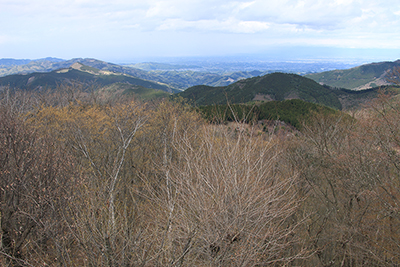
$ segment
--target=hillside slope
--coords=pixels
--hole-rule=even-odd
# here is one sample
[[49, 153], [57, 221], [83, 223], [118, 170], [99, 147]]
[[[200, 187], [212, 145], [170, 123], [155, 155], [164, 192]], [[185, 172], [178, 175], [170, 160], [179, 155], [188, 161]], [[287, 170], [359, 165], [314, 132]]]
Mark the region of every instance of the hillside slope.
[[165, 84], [160, 83], [137, 78], [126, 74], [108, 71], [100, 70], [96, 68], [84, 65], [80, 63], [73, 63], [70, 67], [48, 72], [40, 72], [30, 73], [25, 75], [21, 74], [10, 75], [4, 77], [0, 77], [0, 86], [10, 86], [11, 88], [15, 88], [33, 90], [40, 87], [55, 88], [60, 84], [69, 82], [70, 81], [78, 81], [86, 83], [96, 84], [98, 87], [102, 87], [117, 83], [125, 83], [152, 89], [162, 90], [171, 93], [179, 92], [177, 90]]
[[393, 62], [382, 62], [362, 65], [357, 67], [345, 70], [338, 70], [309, 74], [304, 76], [311, 79], [321, 84], [325, 84], [334, 87], [349, 89], [354, 90], [361, 90], [390, 84], [386, 80], [387, 74], [395, 67], [400, 67], [400, 60]]
[[195, 104], [200, 105], [223, 104], [228, 102], [233, 103], [243, 103], [255, 100], [264, 101], [270, 101], [275, 100], [280, 101], [288, 99], [301, 99], [308, 102], [317, 103], [338, 109], [343, 108], [336, 94], [330, 89], [321, 85], [310, 79], [295, 74], [273, 73], [264, 76], [251, 78], [239, 81], [228, 86], [221, 87], [197, 86], [190, 88], [178, 94], [184, 98], [192, 100]]

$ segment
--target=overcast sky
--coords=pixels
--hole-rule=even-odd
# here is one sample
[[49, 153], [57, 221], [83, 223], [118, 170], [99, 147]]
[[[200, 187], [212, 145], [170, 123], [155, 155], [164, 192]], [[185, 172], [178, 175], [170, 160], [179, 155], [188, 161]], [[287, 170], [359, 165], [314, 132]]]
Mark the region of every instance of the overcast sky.
[[327, 58], [356, 57], [373, 58], [385, 60], [396, 60], [400, 58], [400, 0], [263, 0], [245, 1], [215, 0], [59, 0], [0, 0], [0, 58], [23, 58], [36, 59], [50, 56], [67, 59], [78, 57], [90, 57], [113, 62], [126, 62], [154, 57], [223, 56], [254, 54], [299, 58], [304, 57]]

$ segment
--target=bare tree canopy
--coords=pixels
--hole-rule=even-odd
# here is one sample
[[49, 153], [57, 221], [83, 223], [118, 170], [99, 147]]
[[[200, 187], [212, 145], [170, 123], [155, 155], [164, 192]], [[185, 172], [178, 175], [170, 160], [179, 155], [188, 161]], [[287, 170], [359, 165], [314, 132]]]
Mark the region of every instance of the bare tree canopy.
[[398, 98], [383, 94], [352, 116], [343, 112], [315, 114], [303, 124], [301, 132], [289, 128], [265, 133], [257, 123], [249, 124], [235, 122], [209, 124], [191, 107], [182, 102], [165, 100], [145, 103], [128, 97], [107, 101], [82, 93], [76, 87], [63, 89], [67, 90], [46, 95], [3, 91], [0, 100], [0, 215], [1, 231], [0, 266], [266, 266], [396, 266], [400, 264], [399, 206], [400, 196], [400, 104]]

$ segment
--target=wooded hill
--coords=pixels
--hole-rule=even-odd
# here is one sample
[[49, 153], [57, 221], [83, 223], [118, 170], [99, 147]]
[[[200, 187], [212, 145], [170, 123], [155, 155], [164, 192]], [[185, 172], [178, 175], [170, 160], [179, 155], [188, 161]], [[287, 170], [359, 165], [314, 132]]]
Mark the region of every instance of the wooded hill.
[[129, 84], [133, 86], [138, 86], [145, 88], [160, 90], [171, 93], [177, 92], [179, 91], [168, 85], [153, 81], [145, 80], [121, 73], [101, 70], [100, 69], [84, 65], [80, 63], [75, 63], [67, 68], [64, 68], [49, 72], [38, 72], [26, 74], [18, 74], [0, 77], [0, 86], [8, 86], [12, 88], [16, 88], [28, 90], [34, 90], [38, 88], [44, 88], [53, 89], [62, 84], [68, 83], [72, 81], [90, 84], [95, 84], [97, 88], [100, 88], [112, 85], [125, 84]]
[[310, 79], [295, 74], [277, 73], [274, 73], [263, 76], [241, 80], [228, 86], [221, 87], [197, 86], [189, 88], [183, 92], [175, 94], [189, 100], [196, 105], [207, 105], [233, 103], [245, 103], [251, 101], [281, 101], [289, 99], [300, 99], [309, 102], [324, 105], [331, 108], [340, 109], [353, 106], [358, 102], [362, 102], [377, 95], [378, 88], [360, 93], [355, 93], [348, 90], [338, 89], [333, 89], [327, 86], [323, 86]]
[[342, 70], [336, 70], [318, 73], [308, 74], [304, 76], [311, 79], [312, 79], [319, 83], [328, 85], [332, 87], [343, 88], [354, 90], [361, 90], [385, 85], [389, 85], [386, 79], [388, 74], [395, 68], [400, 66], [400, 60], [393, 62], [383, 62], [367, 64], [359, 66], [354, 68]]

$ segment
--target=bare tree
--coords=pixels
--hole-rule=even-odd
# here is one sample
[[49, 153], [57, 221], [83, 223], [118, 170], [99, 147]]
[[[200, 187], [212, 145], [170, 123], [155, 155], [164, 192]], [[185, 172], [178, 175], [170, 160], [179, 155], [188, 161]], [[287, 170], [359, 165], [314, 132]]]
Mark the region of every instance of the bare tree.
[[163, 266], [256, 266], [272, 264], [286, 264], [300, 257], [304, 251], [294, 231], [303, 221], [293, 218], [299, 200], [295, 191], [296, 174], [279, 161], [280, 150], [275, 142], [266, 140], [260, 137], [228, 131], [224, 126], [206, 126], [198, 132], [198, 139], [194, 138], [189, 129], [181, 134], [175, 133], [174, 149], [178, 152], [178, 159], [164, 169], [165, 180], [160, 192], [149, 197], [154, 205], [156, 230], [153, 239], [159, 244], [155, 252], [158, 256], [154, 258], [154, 263]]
[[397, 85], [400, 85], [400, 67], [394, 67], [388, 74], [386, 80], [390, 83]]
[[69, 144], [74, 148], [82, 174], [81, 184], [77, 189], [76, 201], [69, 215], [74, 218], [70, 221], [71, 227], [86, 256], [89, 266], [128, 266], [132, 263], [130, 257], [135, 251], [135, 240], [140, 233], [135, 231], [138, 224], [135, 217], [134, 206], [135, 200], [130, 187], [132, 178], [128, 171], [129, 167], [126, 163], [127, 154], [133, 139], [138, 131], [146, 121], [146, 116], [140, 103], [136, 102], [131, 102], [114, 106], [108, 105], [100, 106], [95, 104], [86, 106], [70, 106], [70, 117], [64, 121], [67, 133], [66, 137]]
[[[307, 263], [320, 266], [391, 266], [398, 263], [398, 254], [394, 248], [398, 240], [395, 234], [388, 234], [389, 229], [398, 224], [394, 211], [390, 212], [387, 208], [396, 204], [397, 194], [397, 169], [398, 159], [397, 154], [393, 153], [398, 136], [396, 112], [389, 111], [388, 106], [379, 108], [374, 104], [375, 108], [364, 110], [357, 116], [357, 120], [346, 115], [318, 115], [312, 124], [305, 125], [302, 136], [295, 140], [295, 144], [288, 156], [292, 157], [294, 167], [300, 171], [299, 193], [307, 198], [300, 210], [309, 215], [306, 225], [306, 238], [311, 250], [315, 251], [314, 256]], [[393, 225], [388, 227], [388, 220]]]
[[62, 256], [54, 248], [58, 238], [62, 239], [64, 229], [62, 223], [60, 209], [66, 203], [68, 196], [69, 170], [69, 159], [63, 156], [62, 152], [51, 137], [39, 134], [23, 120], [24, 115], [14, 110], [11, 101], [7, 100], [5, 104], [0, 107], [0, 188], [1, 253], [4, 259], [3, 265], [8, 266], [34, 266], [55, 263], [57, 259], [61, 260]]

